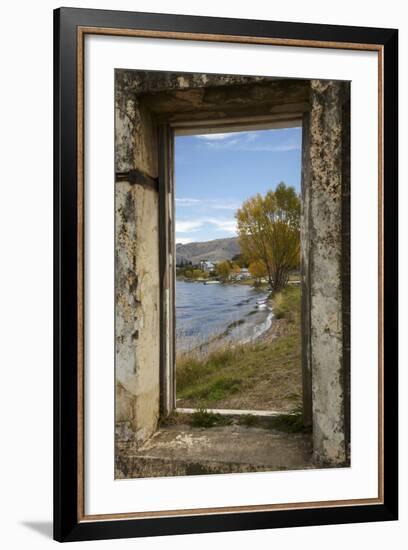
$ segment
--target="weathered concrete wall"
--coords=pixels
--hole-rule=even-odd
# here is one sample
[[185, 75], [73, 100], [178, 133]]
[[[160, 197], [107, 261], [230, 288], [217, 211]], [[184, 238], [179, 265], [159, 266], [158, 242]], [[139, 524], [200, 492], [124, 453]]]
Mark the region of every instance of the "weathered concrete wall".
[[115, 76], [115, 85], [120, 94], [126, 94], [130, 96], [140, 95], [146, 93], [167, 92], [201, 88], [230, 86], [233, 85], [241, 85], [264, 82], [268, 82], [280, 80], [273, 77], [218, 74], [190, 73], [177, 73], [157, 71], [144, 71], [124, 70], [117, 70]]
[[344, 412], [345, 430], [346, 450], [348, 462], [350, 458], [351, 421], [350, 416], [351, 409], [350, 392], [351, 363], [350, 352], [351, 310], [351, 234], [350, 236], [351, 215], [350, 192], [351, 188], [350, 173], [350, 85], [345, 85], [343, 90], [344, 94], [342, 132], [342, 245], [342, 303], [343, 325], [343, 364], [344, 386]]
[[[125, 177], [116, 180], [115, 187], [115, 360], [116, 387], [116, 436], [118, 440], [144, 441], [156, 429], [159, 412], [159, 395], [160, 359], [158, 346], [160, 313], [158, 212], [158, 190], [131, 182]], [[115, 135], [115, 168], [117, 174], [136, 169], [147, 178], [157, 178], [158, 168], [155, 125], [150, 113], [140, 106], [136, 96], [124, 87], [116, 86]]]
[[158, 197], [154, 191], [131, 186], [126, 182], [116, 183], [116, 234], [117, 238], [116, 261], [116, 376], [117, 385], [116, 418], [118, 423], [126, 422], [126, 429], [131, 428], [138, 439], [144, 439], [152, 433], [156, 427], [159, 411], [159, 351], [158, 347], [159, 327], [158, 228], [157, 219]]
[[347, 463], [347, 446], [349, 438], [349, 418], [346, 400], [349, 394], [348, 334], [349, 306], [344, 278], [347, 274], [348, 250], [344, 245], [349, 213], [345, 207], [349, 197], [347, 108], [349, 96], [349, 84], [330, 81], [296, 81], [259, 77], [242, 77], [230, 75], [198, 75], [127, 71], [116, 71], [116, 172], [123, 175], [116, 181], [116, 414], [117, 440], [142, 442], [155, 430], [160, 409], [160, 291], [158, 215], [159, 209], [157, 188], [129, 182], [123, 174], [136, 169], [144, 179], [154, 181], [158, 176], [158, 123], [189, 120], [203, 121], [234, 116], [303, 113], [304, 133], [302, 187], [302, 313], [303, 323], [302, 346], [305, 421], [313, 427], [314, 454], [317, 461], [328, 465], [339, 465]]
[[344, 157], [348, 152], [344, 129], [344, 111], [349, 95], [349, 83], [312, 80], [311, 85], [311, 102], [309, 137], [309, 232], [308, 236], [309, 244], [310, 326], [310, 356], [312, 383], [313, 421], [313, 444], [315, 459], [323, 464], [340, 465], [347, 462], [347, 429], [345, 419], [345, 377], [343, 355], [343, 261], [343, 188], [347, 183], [344, 168], [345, 164]]

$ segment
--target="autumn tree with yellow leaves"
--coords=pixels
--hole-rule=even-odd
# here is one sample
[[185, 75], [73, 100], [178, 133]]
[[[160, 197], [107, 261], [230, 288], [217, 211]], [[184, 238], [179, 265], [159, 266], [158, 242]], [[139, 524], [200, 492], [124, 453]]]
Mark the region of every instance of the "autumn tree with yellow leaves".
[[263, 260], [258, 259], [251, 262], [250, 263], [248, 268], [249, 272], [251, 275], [255, 280], [257, 285], [259, 285], [262, 279], [268, 275], [268, 272], [265, 264]]
[[300, 259], [300, 198], [293, 187], [288, 187], [282, 182], [276, 187], [275, 191], [268, 191], [264, 197], [258, 194], [246, 200], [236, 214], [238, 234], [242, 253], [252, 262], [262, 262], [265, 267], [270, 287], [275, 291], [285, 287], [288, 281], [290, 271], [299, 267]]

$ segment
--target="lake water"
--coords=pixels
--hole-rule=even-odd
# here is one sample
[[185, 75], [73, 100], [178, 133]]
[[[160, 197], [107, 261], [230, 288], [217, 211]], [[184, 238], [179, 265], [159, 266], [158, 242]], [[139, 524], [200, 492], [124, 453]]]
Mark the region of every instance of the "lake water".
[[177, 280], [176, 285], [176, 327], [177, 349], [182, 350], [191, 349], [217, 336], [222, 336], [226, 339], [232, 341], [247, 342], [253, 340], [270, 327], [272, 320], [272, 313], [269, 307], [264, 303], [269, 295], [267, 291], [254, 288], [248, 285], [232, 284], [205, 284], [198, 282], [187, 282]]

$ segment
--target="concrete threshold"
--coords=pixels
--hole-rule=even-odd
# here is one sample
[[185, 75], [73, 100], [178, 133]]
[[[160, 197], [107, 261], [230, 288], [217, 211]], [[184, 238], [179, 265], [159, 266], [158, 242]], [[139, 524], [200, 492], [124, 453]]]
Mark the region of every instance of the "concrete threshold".
[[209, 428], [198, 428], [183, 424], [162, 427], [147, 441], [138, 448], [129, 442], [118, 446], [116, 457], [116, 479], [150, 477], [161, 477], [185, 475], [199, 475], [306, 469], [313, 468], [312, 455], [311, 435], [302, 433], [290, 434], [257, 427], [249, 427], [238, 425], [220, 426]]
[[[222, 409], [204, 408], [208, 412], [222, 415], [239, 416], [248, 416], [248, 415], [264, 417], [269, 417], [278, 416], [283, 414], [288, 415], [293, 415], [297, 413], [284, 412], [273, 410], [256, 410], [234, 409]], [[192, 414], [200, 410], [196, 408], [180, 408], [175, 408], [175, 412], [188, 414]]]

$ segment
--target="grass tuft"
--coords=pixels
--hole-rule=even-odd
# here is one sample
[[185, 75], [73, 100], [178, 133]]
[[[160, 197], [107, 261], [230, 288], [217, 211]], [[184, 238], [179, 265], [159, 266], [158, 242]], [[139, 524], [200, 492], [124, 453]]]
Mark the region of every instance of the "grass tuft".
[[286, 319], [292, 323], [300, 322], [300, 288], [295, 286], [289, 286], [274, 295], [272, 299], [273, 307], [273, 312], [276, 319]]
[[199, 427], [208, 428], [216, 426], [223, 426], [232, 424], [232, 420], [230, 417], [211, 412], [201, 408], [192, 414], [191, 425], [195, 427]]
[[305, 430], [302, 413], [297, 413], [295, 414], [283, 414], [272, 417], [269, 419], [268, 424], [269, 429], [276, 430], [283, 432], [290, 433], [295, 433], [304, 432]]
[[249, 414], [248, 415], [244, 415], [239, 417], [238, 419], [238, 423], [239, 425], [243, 425], [249, 427], [257, 426], [259, 423], [257, 416]]

